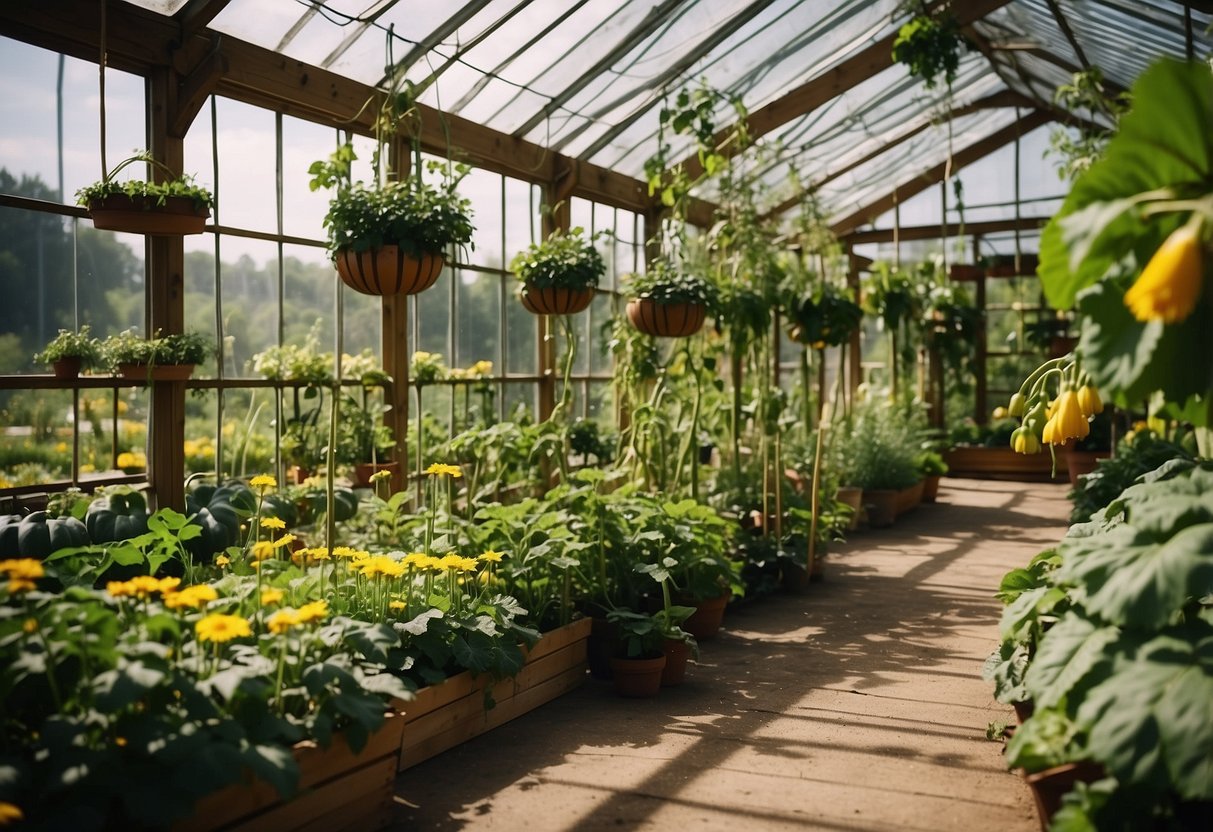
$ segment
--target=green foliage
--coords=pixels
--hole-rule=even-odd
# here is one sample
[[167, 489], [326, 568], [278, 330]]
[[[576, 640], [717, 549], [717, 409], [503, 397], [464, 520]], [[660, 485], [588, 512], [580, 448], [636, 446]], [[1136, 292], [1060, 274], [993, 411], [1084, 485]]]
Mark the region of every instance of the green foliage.
[[[1194, 396], [1207, 397], [1213, 385], [1213, 370], [1208, 363], [1188, 360], [1189, 356], [1213, 354], [1213, 333], [1198, 313], [1179, 323], [1138, 322], [1124, 305], [1124, 293], [1168, 235], [1185, 222], [1192, 200], [1207, 196], [1213, 167], [1213, 78], [1207, 65], [1163, 60], [1144, 72], [1132, 89], [1134, 109], [1122, 118], [1118, 134], [1108, 143], [1105, 156], [1077, 179], [1064, 205], [1043, 232], [1039, 274], [1049, 303], [1063, 309], [1077, 303], [1082, 319], [1079, 349], [1096, 385], [1122, 407], [1137, 403], [1160, 389], [1177, 408]], [[1199, 424], [1205, 422], [1206, 414], [1193, 414]]]
[[[144, 197], [154, 200], [157, 205], [164, 205], [167, 197], [181, 197], [190, 199], [197, 210], [212, 209], [215, 204], [214, 196], [206, 189], [197, 185], [191, 175], [177, 175], [169, 168], [154, 158], [149, 151], [140, 151], [121, 162], [106, 174], [104, 179], [84, 187], [76, 192], [77, 203], [87, 207], [92, 203], [100, 201], [108, 196], [120, 194], [133, 197]], [[138, 180], [117, 181], [113, 178], [125, 168], [139, 162], [144, 162], [164, 172], [169, 177], [161, 182]]]
[[1113, 123], [1113, 129], [1103, 129], [1089, 120], [1075, 128], [1058, 127], [1050, 133], [1050, 146], [1046, 154], [1058, 156], [1057, 173], [1062, 180], [1072, 181], [1082, 174], [1101, 158], [1108, 142], [1115, 133], [1118, 121], [1129, 108], [1131, 97], [1127, 94], [1111, 95], [1106, 91], [1102, 71], [1095, 65], [1086, 70], [1074, 73], [1070, 83], [1059, 85], [1054, 95], [1054, 103], [1076, 114], [1103, 114]]
[[1090, 520], [1143, 475], [1156, 469], [1171, 459], [1191, 459], [1190, 455], [1179, 445], [1145, 430], [1126, 438], [1119, 443], [1114, 456], [1099, 460], [1094, 471], [1081, 477], [1078, 484], [1068, 495], [1072, 502], [1071, 523], [1082, 523]]
[[83, 367], [90, 368], [98, 365], [102, 357], [100, 341], [90, 335], [90, 325], [84, 324], [78, 332], [61, 329], [56, 337], [46, 344], [42, 351], [33, 356], [36, 363], [51, 364], [63, 358], [79, 358]]
[[928, 89], [934, 88], [942, 75], [948, 87], [954, 82], [959, 66], [961, 51], [969, 46], [968, 40], [962, 34], [955, 18], [950, 13], [930, 14], [923, 11], [901, 26], [893, 45], [892, 56], [895, 62], [905, 65], [913, 76], [921, 78]]
[[837, 346], [848, 343], [852, 335], [860, 326], [863, 315], [863, 309], [851, 299], [849, 292], [838, 288], [829, 283], [823, 282], [811, 292], [788, 300], [784, 306], [788, 311], [788, 319], [793, 328], [791, 337], [802, 343], [818, 346]]
[[425, 173], [438, 178], [438, 185], [425, 180], [422, 170], [403, 180], [368, 185], [351, 179], [351, 168], [356, 155], [351, 144], [345, 143], [326, 161], [315, 161], [309, 168], [311, 190], [332, 188], [336, 190], [324, 220], [331, 255], [345, 249], [362, 252], [388, 245], [398, 245], [407, 255], [443, 254], [451, 245], [470, 245], [473, 231], [470, 200], [459, 196], [456, 190], [459, 182], [471, 169], [463, 165], [451, 166], [432, 160], [425, 165]]
[[704, 278], [676, 268], [661, 260], [653, 264], [647, 272], [628, 276], [626, 286], [631, 297], [647, 299], [664, 304], [694, 303], [707, 306], [711, 310], [715, 310], [718, 297], [718, 292], [714, 285]]
[[841, 428], [837, 440], [843, 468], [839, 475], [842, 483], [869, 490], [907, 488], [920, 479], [918, 457], [924, 437], [922, 414], [911, 406], [892, 405], [886, 401], [869, 400], [856, 408], [851, 426]]
[[146, 339], [136, 334], [134, 330], [127, 330], [119, 334], [108, 337], [102, 342], [101, 349], [106, 363], [115, 370], [121, 364], [162, 365], [201, 364], [214, 354], [215, 348], [213, 341], [205, 335], [195, 332], [169, 334]]
[[525, 286], [537, 288], [561, 287], [574, 290], [595, 289], [605, 271], [605, 265], [601, 255], [594, 244], [594, 237], [584, 238], [584, 229], [577, 227], [570, 230], [567, 234], [557, 231], [540, 243], [531, 243], [528, 248], [517, 254], [508, 267]]

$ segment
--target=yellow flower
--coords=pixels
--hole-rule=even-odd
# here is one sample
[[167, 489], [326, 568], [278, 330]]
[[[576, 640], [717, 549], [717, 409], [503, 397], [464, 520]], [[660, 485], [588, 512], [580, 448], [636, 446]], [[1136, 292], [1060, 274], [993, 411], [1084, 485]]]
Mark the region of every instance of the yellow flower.
[[460, 557], [457, 568], [462, 572], [470, 572], [474, 571], [478, 568], [479, 562], [476, 558], [470, 558]]
[[479, 560], [491, 563], [497, 563], [501, 562], [503, 555], [500, 553], [493, 550], [487, 550], [479, 556]]
[[1007, 418], [1009, 414], [1009, 412], [1007, 408], [1001, 406], [994, 408], [992, 415], [994, 419], [999, 420]]
[[30, 591], [36, 590], [36, 585], [34, 581], [22, 578], [14, 578], [9, 580], [7, 587], [10, 594], [18, 594]]
[[1056, 445], [1064, 444], [1069, 439], [1083, 439], [1089, 434], [1090, 426], [1079, 405], [1077, 393], [1073, 390], [1065, 390], [1058, 398], [1053, 414], [1044, 427], [1042, 439], [1045, 443]]
[[324, 619], [328, 614], [328, 605], [326, 600], [319, 600], [303, 605], [298, 611], [299, 623], [308, 623]]
[[39, 625], [37, 619], [33, 618], [28, 618], [23, 621], [22, 628], [26, 634], [31, 634], [36, 633], [39, 629]]
[[271, 633], [278, 634], [282, 634], [286, 632], [290, 629], [303, 623], [299, 611], [289, 608], [285, 608], [277, 611], [270, 616], [266, 623]]
[[359, 551], [347, 546], [339, 546], [333, 548], [333, 556], [338, 557], [352, 559], [356, 557], [360, 554]]
[[14, 822], [19, 822], [24, 819], [24, 815], [21, 809], [14, 804], [6, 802], [0, 801], [0, 826], [4, 826]]
[[377, 483], [391, 478], [392, 474], [392, 471], [388, 469], [383, 469], [375, 472], [370, 476], [370, 481], [373, 483]]
[[166, 577], [159, 580], [159, 585], [158, 587], [160, 594], [165, 595], [176, 592], [181, 582], [179, 577]]
[[218, 599], [218, 593], [212, 586], [203, 584], [189, 586], [164, 598], [165, 607], [172, 609], [205, 607], [207, 603]]
[[1201, 295], [1203, 280], [1201, 222], [1197, 220], [1189, 222], [1172, 233], [1154, 254], [1133, 285], [1124, 295], [1124, 303], [1136, 319], [1143, 322], [1158, 321], [1169, 324], [1183, 321], [1191, 314]]
[[260, 489], [271, 489], [276, 488], [277, 484], [276, 479], [270, 475], [258, 475], [250, 478], [250, 487]]
[[240, 616], [216, 613], [207, 616], [196, 623], [195, 629], [198, 640], [202, 642], [209, 641], [219, 643], [226, 642], [236, 638], [251, 636], [251, 629], [248, 621]]
[[112, 597], [117, 598], [133, 594], [133, 588], [129, 586], [126, 582], [114, 581], [109, 581], [106, 585], [106, 589]]
[[270, 541], [258, 541], [253, 544], [250, 554], [253, 559], [258, 562], [273, 557], [275, 549], [275, 544]]
[[137, 597], [144, 598], [149, 597], [155, 593], [161, 592], [161, 584], [159, 580], [149, 575], [140, 575], [132, 578], [127, 582], [130, 593]]
[[1012, 449], [1017, 453], [1024, 454], [1034, 454], [1040, 451], [1040, 441], [1034, 432], [1025, 426], [1017, 429], [1012, 433], [1011, 442]]
[[262, 589], [260, 595], [260, 604], [264, 606], [280, 603], [284, 596], [284, 592], [280, 589], [267, 587]]
[[317, 547], [304, 550], [307, 557], [313, 560], [319, 561], [330, 560], [329, 550], [325, 547]]
[[260, 518], [260, 527], [264, 529], [285, 529], [287, 524], [280, 518], [268, 516]]
[[430, 556], [424, 553], [417, 552], [413, 552], [406, 555], [402, 561], [403, 565], [407, 567], [421, 568], [425, 568], [428, 563]]
[[226, 566], [230, 564], [230, 559], [225, 555], [220, 555], [216, 557], [214, 562], [216, 566], [222, 567]]
[[20, 558], [16, 559], [8, 559], [0, 561], [0, 572], [7, 574], [10, 578], [19, 578], [30, 580], [44, 577], [45, 573], [42, 562], [33, 558]]
[[394, 610], [401, 610], [405, 609], [407, 605], [404, 601], [398, 600], [394, 600], [389, 602], [389, 609]]
[[1102, 413], [1104, 408], [1103, 404], [1097, 389], [1092, 385], [1085, 385], [1077, 391], [1078, 401], [1079, 405], [1084, 416], [1090, 417]]
[[441, 463], [432, 463], [425, 471], [426, 474], [433, 475], [448, 475], [454, 478], [458, 478], [462, 476], [462, 471], [458, 466]]
[[454, 553], [450, 553], [438, 560], [438, 567], [444, 569], [460, 569], [463, 559], [460, 555]]
[[280, 548], [288, 546], [298, 538], [293, 534], [287, 533], [273, 542], [274, 548]]

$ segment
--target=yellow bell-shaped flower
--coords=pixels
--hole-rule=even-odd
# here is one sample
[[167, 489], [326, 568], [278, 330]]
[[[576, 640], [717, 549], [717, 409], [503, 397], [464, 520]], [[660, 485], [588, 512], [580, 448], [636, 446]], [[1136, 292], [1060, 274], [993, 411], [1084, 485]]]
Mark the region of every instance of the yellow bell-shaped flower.
[[1084, 438], [1089, 434], [1090, 428], [1087, 418], [1082, 412], [1076, 391], [1066, 390], [1056, 400], [1052, 415], [1045, 424], [1042, 438], [1045, 443], [1056, 445], [1064, 444], [1067, 440]]
[[1101, 398], [1097, 389], [1092, 385], [1087, 384], [1081, 387], [1077, 392], [1078, 402], [1083, 415], [1089, 417], [1102, 413], [1104, 408]]
[[1016, 392], [1011, 396], [1007, 410], [1009, 416], [1017, 418], [1023, 416], [1026, 409], [1026, 399], [1022, 393]]
[[1175, 323], [1185, 320], [1192, 312], [1200, 298], [1203, 281], [1202, 244], [1200, 237], [1201, 226], [1200, 222], [1189, 222], [1172, 233], [1157, 250], [1133, 285], [1124, 295], [1124, 303], [1136, 319], [1143, 322], [1156, 321]]
[[1012, 433], [1011, 440], [1011, 447], [1016, 453], [1025, 454], [1034, 454], [1039, 452], [1041, 448], [1040, 440], [1033, 431], [1025, 426], [1017, 429]]

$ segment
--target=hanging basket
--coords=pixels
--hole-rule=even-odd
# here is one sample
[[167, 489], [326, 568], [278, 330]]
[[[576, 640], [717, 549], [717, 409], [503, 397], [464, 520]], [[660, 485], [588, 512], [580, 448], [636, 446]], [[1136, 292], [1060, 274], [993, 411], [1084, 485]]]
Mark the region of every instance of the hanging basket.
[[632, 325], [641, 332], [650, 335], [662, 337], [685, 337], [696, 333], [702, 326], [706, 317], [706, 305], [691, 303], [663, 303], [646, 298], [629, 300], [627, 307], [627, 316]]
[[553, 315], [574, 314], [582, 311], [589, 307], [595, 295], [594, 288], [574, 289], [553, 286], [542, 288], [525, 286], [520, 296], [522, 304], [527, 311], [539, 315]]
[[210, 216], [209, 208], [204, 205], [199, 207], [192, 198], [177, 196], [165, 197], [162, 205], [158, 198], [123, 194], [111, 194], [103, 198], [89, 202], [88, 209], [95, 229], [158, 236], [175, 236], [201, 234], [204, 230], [206, 221]]
[[386, 245], [382, 247], [360, 252], [344, 249], [338, 251], [335, 258], [337, 272], [345, 284], [360, 293], [380, 296], [398, 294], [417, 294], [434, 285], [443, 269], [444, 261], [443, 255], [426, 253], [417, 258], [408, 255], [397, 245]]

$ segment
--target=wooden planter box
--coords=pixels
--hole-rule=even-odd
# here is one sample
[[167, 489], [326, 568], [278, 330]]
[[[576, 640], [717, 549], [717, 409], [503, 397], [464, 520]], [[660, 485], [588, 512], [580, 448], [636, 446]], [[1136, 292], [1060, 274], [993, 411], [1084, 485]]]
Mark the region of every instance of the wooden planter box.
[[944, 457], [949, 467], [948, 476], [981, 479], [1022, 481], [1031, 482], [1064, 482], [1066, 467], [1064, 451], [1057, 448], [1057, 466], [1060, 477], [1055, 480], [1052, 474], [1053, 461], [1047, 449], [1037, 454], [1027, 455], [1016, 453], [1009, 448], [958, 447], [945, 452]]
[[897, 491], [896, 516], [900, 516], [912, 510], [921, 504], [923, 497], [923, 491], [924, 485], [921, 480], [912, 486]]
[[313, 743], [301, 743], [294, 751], [300, 770], [299, 789], [292, 799], [284, 801], [273, 786], [257, 779], [227, 787], [198, 801], [192, 817], [173, 826], [173, 832], [203, 832], [208, 829], [229, 832], [275, 832], [279, 830], [313, 830], [320, 832], [378, 830], [389, 823], [402, 734], [406, 720], [393, 713], [357, 755], [350, 751], [342, 736], [335, 737], [329, 748], [323, 750]]
[[[591, 619], [579, 620], [544, 635], [530, 650], [524, 667], [516, 677], [495, 683], [487, 677], [477, 677], [466, 671], [439, 684], [423, 688], [412, 701], [394, 703], [403, 713], [403, 735], [399, 758], [399, 770], [404, 770], [528, 712], [582, 685], [588, 668], [586, 644], [591, 628]], [[486, 688], [496, 705], [486, 711]]]

